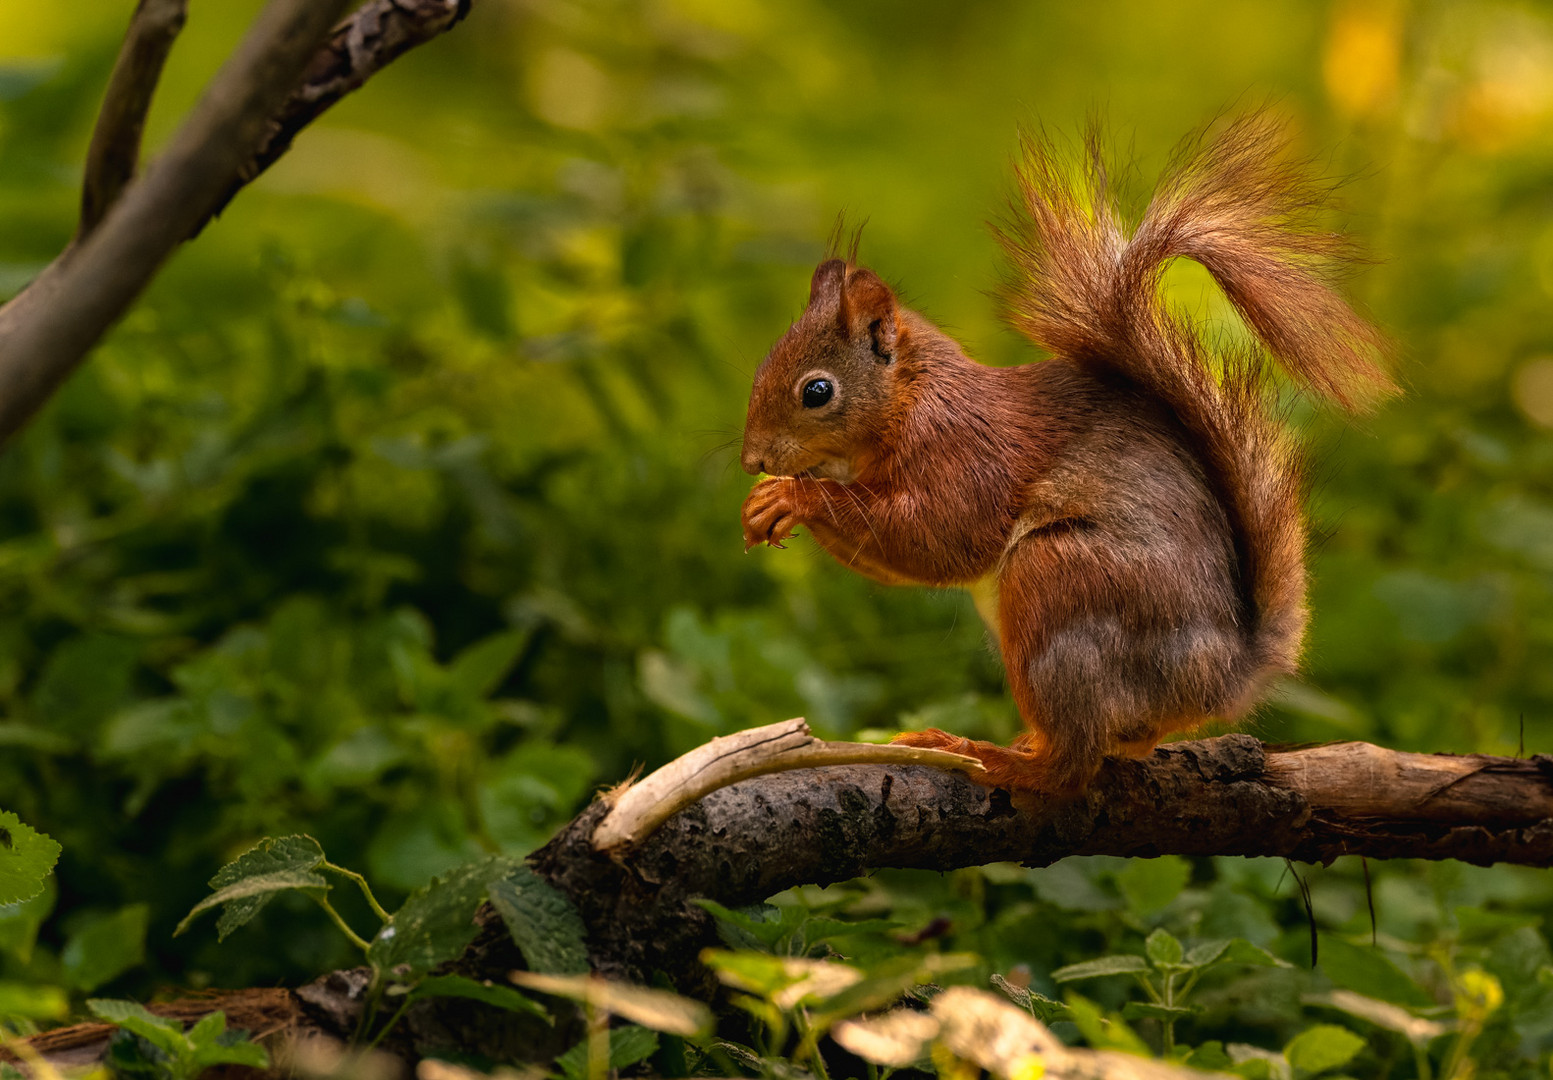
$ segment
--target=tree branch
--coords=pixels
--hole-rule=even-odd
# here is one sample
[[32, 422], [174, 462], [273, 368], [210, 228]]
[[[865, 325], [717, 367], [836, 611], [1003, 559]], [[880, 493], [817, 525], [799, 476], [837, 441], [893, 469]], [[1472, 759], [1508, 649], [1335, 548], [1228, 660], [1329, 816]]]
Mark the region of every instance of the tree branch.
[[185, 21], [187, 0], [139, 0], [113, 69], [88, 150], [83, 186], [81, 216], [76, 237], [77, 243], [93, 230], [130, 181], [138, 167], [144, 123], [167, 56]]
[[[83, 225], [100, 212], [101, 218], [0, 312], [0, 440], [7, 439], [26, 423], [144, 288], [178, 245], [198, 232], [238, 190], [282, 154], [302, 127], [397, 56], [459, 22], [472, 0], [371, 0], [337, 28], [336, 21], [356, 0], [271, 0], [161, 156], [125, 187], [122, 180], [132, 171], [139, 126], [155, 77], [130, 41], [117, 67], [99, 130], [104, 146], [89, 168]], [[131, 36], [150, 34], [141, 9], [132, 23]], [[134, 68], [122, 77], [135, 88], [120, 92], [119, 69]]]
[[263, 138], [206, 219], [220, 213], [242, 187], [252, 181], [286, 152], [297, 134], [336, 102], [401, 55], [452, 28], [467, 15], [473, 0], [369, 0], [331, 34], [309, 65], [298, 88], [268, 120]]
[[1271, 856], [1327, 863], [1344, 854], [1553, 866], [1553, 764], [1549, 760], [1400, 753], [1357, 742], [1277, 752], [1246, 735], [1164, 745], [1144, 760], [1111, 760], [1085, 798], [1062, 805], [987, 788], [959, 774], [918, 766], [851, 765], [762, 776], [713, 792], [622, 853], [595, 851], [595, 832], [609, 807], [596, 802], [533, 858], [537, 869], [577, 903], [589, 928], [594, 966], [607, 974], [642, 980], [661, 969], [691, 990], [708, 988], [696, 958], [715, 938], [710, 918], [689, 900], [703, 896], [731, 906], [752, 903], [799, 884], [829, 884], [885, 867], [945, 870], [1006, 860], [1039, 867], [1077, 853], [1149, 857], [1165, 854]]

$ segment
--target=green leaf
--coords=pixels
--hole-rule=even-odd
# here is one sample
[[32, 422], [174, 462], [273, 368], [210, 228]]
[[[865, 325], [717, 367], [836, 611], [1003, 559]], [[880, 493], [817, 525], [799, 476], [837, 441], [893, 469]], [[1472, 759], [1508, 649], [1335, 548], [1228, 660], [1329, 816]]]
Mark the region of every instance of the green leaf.
[[1149, 965], [1143, 956], [1127, 955], [1110, 955], [1056, 969], [1050, 975], [1055, 982], [1065, 982], [1098, 977], [1145, 972], [1149, 971]]
[[1285, 1048], [1284, 1055], [1292, 1067], [1308, 1076], [1346, 1065], [1366, 1044], [1366, 1040], [1345, 1028], [1323, 1023], [1297, 1035]]
[[514, 989], [455, 975], [429, 976], [417, 984], [408, 1000], [417, 1000], [430, 997], [448, 997], [474, 1000], [511, 1011], [531, 1014], [550, 1022], [550, 1015], [542, 1006]]
[[530, 636], [528, 630], [512, 630], [491, 635], [463, 650], [450, 664], [449, 673], [454, 690], [468, 700], [483, 700], [498, 688], [519, 657]]
[[1364, 996], [1411, 1007], [1422, 1008], [1434, 1004], [1432, 998], [1377, 948], [1356, 946], [1342, 939], [1322, 936], [1319, 949], [1319, 967], [1334, 984]]
[[250, 876], [225, 887], [198, 903], [174, 930], [174, 937], [184, 932], [198, 915], [218, 905], [229, 904], [218, 923], [218, 940], [224, 940], [225, 936], [251, 919], [275, 893], [294, 889], [328, 891], [331, 887], [323, 877], [309, 872], [289, 870]]
[[694, 898], [691, 902], [712, 914], [716, 920], [719, 938], [732, 949], [753, 948], [771, 952], [803, 924], [807, 916], [806, 910], [795, 906], [779, 907], [768, 904], [757, 904], [734, 910], [706, 898]]
[[367, 959], [376, 971], [402, 977], [420, 976], [440, 964], [457, 957], [477, 933], [473, 918], [491, 883], [513, 873], [516, 867], [511, 859], [493, 857], [458, 867], [413, 893], [371, 942]]
[[500, 915], [530, 970], [554, 974], [584, 974], [590, 970], [587, 957], [585, 925], [568, 898], [557, 890], [526, 865], [519, 865], [504, 877], [489, 883], [488, 893], [491, 904]]
[[0, 905], [8, 905], [30, 900], [42, 892], [45, 880], [52, 871], [61, 852], [61, 846], [50, 837], [26, 825], [12, 812], [0, 810]]
[[1113, 1049], [1145, 1056], [1152, 1056], [1143, 1040], [1117, 1015], [1104, 1016], [1098, 1005], [1076, 993], [1070, 992], [1065, 996], [1071, 1012], [1071, 1018], [1089, 1044], [1096, 1049]]
[[1116, 883], [1132, 910], [1140, 914], [1150, 914], [1164, 908], [1176, 898], [1191, 878], [1191, 864], [1184, 858], [1172, 854], [1152, 859], [1135, 859], [1126, 868], [1116, 875]]
[[72, 988], [89, 992], [144, 962], [146, 932], [149, 919], [149, 906], [136, 903], [86, 923], [71, 934], [60, 954], [66, 980]]
[[39, 929], [54, 907], [58, 891], [52, 878], [45, 878], [43, 891], [26, 901], [0, 906], [0, 954], [8, 954], [24, 965], [30, 961]]
[[991, 983], [1017, 1004], [1030, 1011], [1034, 1018], [1045, 1024], [1071, 1020], [1071, 1010], [1063, 1003], [1046, 997], [1025, 987], [1015, 986], [1000, 974], [993, 974], [990, 979]]
[[1181, 965], [1183, 957], [1183, 949], [1180, 941], [1163, 928], [1159, 928], [1150, 933], [1145, 942], [1145, 953], [1148, 959], [1156, 968], [1163, 969], [1175, 968]]
[[207, 884], [217, 892], [196, 905], [174, 930], [174, 936], [182, 934], [200, 913], [220, 904], [226, 904], [217, 923], [218, 940], [224, 940], [231, 933], [252, 919], [278, 892], [290, 889], [329, 889], [328, 881], [312, 872], [325, 861], [325, 854], [315, 839], [305, 834], [276, 838], [266, 838], [217, 871]]
[[1223, 1043], [1217, 1040], [1210, 1040], [1193, 1049], [1184, 1062], [1188, 1067], [1209, 1072], [1228, 1072], [1233, 1066], [1233, 1061], [1224, 1049]]
[[1254, 966], [1275, 967], [1292, 967], [1289, 963], [1244, 939], [1237, 938], [1204, 942], [1187, 951], [1183, 959], [1184, 967], [1199, 968], [1232, 963]]
[[[658, 1045], [657, 1033], [641, 1026], [627, 1025], [609, 1030], [609, 1070], [620, 1070], [643, 1061], [656, 1052]], [[582, 1080], [587, 1074], [588, 1040], [584, 1039], [556, 1059], [555, 1063], [567, 1080]]]
[[15, 982], [0, 982], [0, 1019], [59, 1020], [67, 1018], [69, 1014], [69, 1000], [65, 990], [58, 987], [33, 985]]
[[156, 1016], [137, 1003], [119, 999], [87, 999], [86, 1006], [98, 1018], [118, 1026], [144, 1039], [163, 1052], [176, 1059], [188, 1054], [194, 1049], [182, 1031], [182, 1025], [178, 1021]]

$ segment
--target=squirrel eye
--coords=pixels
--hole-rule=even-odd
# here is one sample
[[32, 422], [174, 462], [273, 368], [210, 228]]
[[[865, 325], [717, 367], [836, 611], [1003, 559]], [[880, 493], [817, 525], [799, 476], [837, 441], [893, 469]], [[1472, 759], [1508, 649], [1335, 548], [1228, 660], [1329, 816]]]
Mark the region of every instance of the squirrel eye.
[[818, 408], [829, 402], [833, 398], [834, 390], [832, 382], [827, 379], [813, 379], [806, 383], [802, 392], [802, 402], [805, 408]]

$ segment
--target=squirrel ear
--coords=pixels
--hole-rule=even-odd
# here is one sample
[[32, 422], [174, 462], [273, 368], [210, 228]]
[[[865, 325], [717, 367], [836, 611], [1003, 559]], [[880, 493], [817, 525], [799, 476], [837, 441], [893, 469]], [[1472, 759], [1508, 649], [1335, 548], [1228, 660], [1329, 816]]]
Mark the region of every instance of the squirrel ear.
[[872, 350], [881, 363], [894, 361], [899, 334], [898, 306], [893, 292], [877, 275], [867, 269], [854, 269], [845, 282], [840, 315], [843, 330], [852, 338], [858, 338], [865, 333], [870, 337]]
[[818, 265], [812, 277], [808, 306], [813, 307], [817, 306], [839, 305], [845, 280], [846, 265], [842, 259], [830, 259]]

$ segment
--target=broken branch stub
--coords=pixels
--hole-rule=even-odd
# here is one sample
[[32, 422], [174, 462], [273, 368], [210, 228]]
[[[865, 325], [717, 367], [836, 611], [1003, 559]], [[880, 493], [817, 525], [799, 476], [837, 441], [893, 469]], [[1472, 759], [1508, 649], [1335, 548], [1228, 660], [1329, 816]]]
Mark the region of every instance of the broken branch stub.
[[749, 778], [780, 772], [828, 766], [862, 764], [902, 765], [917, 764], [970, 773], [982, 771], [977, 759], [943, 751], [905, 746], [823, 741], [813, 736], [802, 717], [717, 738], [674, 760], [637, 783], [624, 788], [612, 797], [613, 805], [593, 833], [592, 844], [597, 851], [616, 852], [644, 838], [680, 810], [719, 789]]

